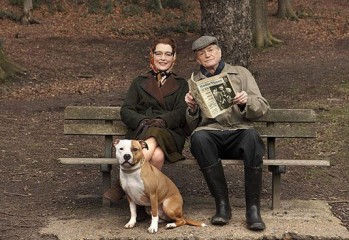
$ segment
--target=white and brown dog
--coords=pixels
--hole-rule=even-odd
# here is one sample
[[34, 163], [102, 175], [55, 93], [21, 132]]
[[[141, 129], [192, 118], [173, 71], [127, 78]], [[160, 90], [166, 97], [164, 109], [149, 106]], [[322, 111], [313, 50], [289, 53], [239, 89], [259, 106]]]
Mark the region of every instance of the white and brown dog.
[[147, 231], [150, 233], [156, 233], [158, 230], [158, 226], [159, 218], [165, 221], [169, 222], [166, 226], [167, 229], [179, 227], [186, 224], [196, 226], [207, 226], [206, 224], [196, 221], [183, 218], [182, 206], [183, 208], [183, 199], [176, 185], [165, 175], [159, 170], [146, 161], [142, 152], [142, 148], [147, 148], [147, 145], [145, 141], [132, 140], [115, 140], [114, 144], [116, 155], [120, 165], [120, 179], [121, 185], [127, 196], [131, 213], [131, 217], [124, 227], [127, 228], [131, 228], [135, 227], [137, 214], [136, 209], [136, 205], [143, 206], [150, 206], [151, 214], [151, 224]]

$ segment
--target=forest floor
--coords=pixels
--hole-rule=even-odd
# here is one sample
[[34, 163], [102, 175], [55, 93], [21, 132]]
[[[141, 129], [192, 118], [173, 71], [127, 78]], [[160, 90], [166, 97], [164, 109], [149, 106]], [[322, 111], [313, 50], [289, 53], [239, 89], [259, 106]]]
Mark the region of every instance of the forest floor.
[[[176, 27], [181, 20], [199, 22], [198, 3], [190, 0], [192, 14], [181, 15], [179, 10], [168, 10], [170, 14], [149, 14], [125, 18], [119, 17], [121, 9], [116, 9], [114, 14], [87, 14], [82, 5], [69, 5], [63, 0], [65, 11], [49, 13], [43, 8], [33, 12], [40, 24], [24, 26], [8, 19], [0, 19], [0, 34], [3, 50], [9, 59], [26, 69], [25, 73], [0, 84], [0, 222], [0, 239], [57, 239], [52, 236], [40, 235], [39, 230], [47, 224], [49, 218], [71, 216], [76, 208], [99, 206], [101, 199], [77, 198], [77, 195], [102, 195], [101, 177], [97, 166], [63, 166], [56, 161], [58, 157], [101, 155], [101, 139], [63, 136], [63, 109], [69, 105], [91, 105], [116, 106], [121, 104], [128, 86], [133, 78], [148, 69], [148, 47], [154, 32], [159, 31], [159, 24]], [[296, 22], [278, 19], [269, 14], [270, 33], [284, 42], [280, 45], [262, 50], [253, 50], [250, 69], [255, 76], [261, 91], [273, 108], [313, 108], [318, 115], [318, 138], [313, 140], [279, 142], [277, 154], [280, 158], [327, 159], [331, 160], [331, 167], [289, 167], [287, 173], [283, 176], [282, 199], [323, 200], [330, 204], [332, 212], [349, 231], [349, 147], [349, 2], [334, 0], [295, 0], [292, 5], [302, 19]], [[184, 196], [194, 195], [205, 196], [209, 194], [199, 170], [192, 168], [187, 175], [181, 173], [182, 169], [165, 169], [167, 174], [175, 181]], [[178, 44], [178, 53], [175, 71], [186, 78], [197, 67], [191, 51], [191, 44], [199, 34], [194, 32], [189, 34], [172, 34]], [[230, 194], [237, 198], [243, 198], [243, 180], [240, 168], [233, 168], [234, 174], [228, 174]], [[264, 177], [263, 199], [270, 200], [270, 174], [266, 171]], [[0, 10], [15, 13], [21, 10], [1, 1]], [[270, 13], [276, 12], [276, 4], [270, 4]]]

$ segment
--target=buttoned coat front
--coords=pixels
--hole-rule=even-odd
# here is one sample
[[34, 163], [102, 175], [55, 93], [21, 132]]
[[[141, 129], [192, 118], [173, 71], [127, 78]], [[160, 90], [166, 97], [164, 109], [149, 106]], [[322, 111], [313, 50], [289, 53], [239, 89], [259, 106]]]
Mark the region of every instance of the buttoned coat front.
[[187, 106], [184, 99], [185, 95], [188, 91], [188, 85], [186, 80], [173, 74], [170, 75], [163, 86], [159, 88], [153, 75], [150, 72], [144, 75], [141, 75], [134, 79], [131, 84], [127, 93], [120, 112], [122, 121], [126, 124], [128, 130], [126, 134], [126, 138], [133, 139], [135, 138], [136, 130], [142, 120], [147, 118], [151, 119], [160, 118], [164, 120], [168, 129], [175, 140], [178, 150], [182, 151], [185, 141], [185, 134], [183, 129], [186, 123], [185, 114]]

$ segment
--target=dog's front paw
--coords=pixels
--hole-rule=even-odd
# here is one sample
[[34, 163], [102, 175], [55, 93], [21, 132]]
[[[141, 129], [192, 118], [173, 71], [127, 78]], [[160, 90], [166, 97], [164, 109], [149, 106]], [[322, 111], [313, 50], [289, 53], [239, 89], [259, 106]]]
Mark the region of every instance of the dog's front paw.
[[148, 228], [148, 232], [152, 234], [156, 233], [158, 230], [158, 226], [152, 226], [152, 225]]
[[148, 232], [154, 234], [152, 233], [156, 233], [158, 230], [158, 226], [159, 218], [158, 216], [154, 217], [152, 215], [152, 219], [150, 227], [148, 228]]
[[131, 218], [128, 223], [127, 222], [124, 226], [124, 228], [133, 228], [135, 226], [136, 222], [136, 220]]

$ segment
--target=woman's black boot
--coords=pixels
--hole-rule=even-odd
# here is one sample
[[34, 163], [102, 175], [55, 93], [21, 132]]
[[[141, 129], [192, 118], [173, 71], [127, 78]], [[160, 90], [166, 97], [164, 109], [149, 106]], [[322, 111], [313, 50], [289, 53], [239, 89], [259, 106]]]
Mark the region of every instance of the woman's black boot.
[[216, 206], [216, 214], [212, 217], [211, 222], [214, 225], [224, 225], [228, 223], [231, 218], [231, 208], [229, 202], [229, 197], [227, 185], [221, 161], [220, 161], [215, 164], [211, 166], [200, 169], [203, 173], [205, 179], [212, 196], [214, 197]]
[[262, 185], [262, 169], [260, 166], [259, 168], [245, 167], [245, 188], [246, 210], [246, 218], [247, 228], [251, 230], [257, 231], [261, 231], [266, 228], [265, 224], [262, 219], [260, 213], [260, 197]]

